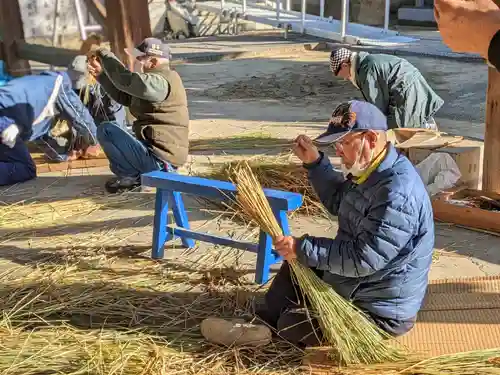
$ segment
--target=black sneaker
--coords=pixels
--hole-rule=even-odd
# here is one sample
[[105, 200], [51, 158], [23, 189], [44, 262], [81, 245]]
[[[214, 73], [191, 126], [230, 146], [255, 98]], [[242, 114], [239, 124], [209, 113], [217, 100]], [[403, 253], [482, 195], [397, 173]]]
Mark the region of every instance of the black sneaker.
[[140, 178], [128, 177], [123, 177], [119, 178], [114, 178], [108, 181], [105, 186], [106, 191], [111, 194], [115, 194], [134, 190], [141, 187], [141, 182]]

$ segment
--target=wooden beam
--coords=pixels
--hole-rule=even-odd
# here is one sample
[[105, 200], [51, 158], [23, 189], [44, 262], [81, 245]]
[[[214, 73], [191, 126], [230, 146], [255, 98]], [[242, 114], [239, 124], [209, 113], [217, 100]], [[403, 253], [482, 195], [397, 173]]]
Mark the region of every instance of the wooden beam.
[[14, 44], [17, 56], [21, 59], [35, 61], [54, 66], [67, 67], [76, 56], [81, 53], [77, 50], [67, 49], [47, 46], [27, 43], [22, 41], [19, 41]]
[[0, 23], [2, 42], [2, 51], [3, 59], [5, 62], [7, 72], [13, 76], [22, 76], [27, 74], [31, 74], [30, 66], [28, 61], [19, 58], [17, 54], [15, 45], [16, 41], [24, 41], [24, 33], [23, 24], [19, 4], [17, 0], [0, 0]]
[[483, 181], [482, 190], [500, 193], [500, 72], [493, 68], [489, 68], [485, 128], [484, 147]]
[[113, 12], [108, 12], [106, 19], [107, 21], [108, 38], [110, 39], [112, 51], [118, 56], [125, 65], [132, 69], [134, 62], [132, 57], [128, 56], [125, 52], [125, 48], [131, 48], [137, 43], [144, 38], [151, 35], [151, 31], [150, 24], [148, 6], [148, 0], [106, 0], [106, 9], [113, 9]]

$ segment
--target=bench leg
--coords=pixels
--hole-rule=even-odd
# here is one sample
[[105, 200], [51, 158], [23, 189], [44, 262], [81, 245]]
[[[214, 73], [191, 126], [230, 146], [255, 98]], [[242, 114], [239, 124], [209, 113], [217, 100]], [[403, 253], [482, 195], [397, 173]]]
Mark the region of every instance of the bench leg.
[[[178, 227], [186, 229], [190, 229], [189, 221], [186, 212], [181, 193], [179, 192], [168, 192], [169, 198], [172, 205], [172, 209], [175, 221]], [[187, 248], [191, 248], [195, 247], [195, 241], [190, 238], [181, 237], [182, 245]]]
[[[282, 259], [275, 252], [274, 254], [272, 247], [272, 238], [261, 230], [259, 238], [259, 246], [257, 258], [256, 275], [256, 283], [263, 284], [269, 281], [270, 267]], [[287, 212], [283, 211], [275, 211], [275, 215], [278, 221], [278, 223], [282, 229], [285, 236], [290, 235], [289, 221], [288, 220]]]
[[278, 213], [275, 213], [278, 223], [282, 229], [285, 236], [289, 236], [291, 232], [290, 233], [289, 223], [288, 219], [287, 212], [283, 211], [279, 211]]
[[259, 239], [259, 243], [257, 256], [256, 273], [255, 282], [259, 284], [265, 284], [269, 279], [270, 270], [270, 266], [274, 263], [275, 257], [272, 251], [272, 238], [266, 233], [260, 230]]
[[168, 197], [167, 192], [157, 189], [156, 193], [155, 204], [155, 211], [153, 231], [152, 259], [162, 259], [164, 255], [164, 246], [168, 238], [167, 228], [168, 220]]

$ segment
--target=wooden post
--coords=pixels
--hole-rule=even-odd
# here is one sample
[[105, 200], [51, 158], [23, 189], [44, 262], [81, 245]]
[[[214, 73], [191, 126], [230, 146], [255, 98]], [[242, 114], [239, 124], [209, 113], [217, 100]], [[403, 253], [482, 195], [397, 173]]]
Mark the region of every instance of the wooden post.
[[150, 18], [148, 0], [129, 0], [133, 16], [131, 20], [132, 26], [132, 38], [135, 46], [137, 45], [144, 39], [152, 36], [152, 32], [150, 22]]
[[138, 43], [144, 38], [151, 35], [151, 31], [150, 24], [148, 6], [148, 0], [106, 0], [107, 15], [106, 19], [108, 36], [111, 43], [112, 51], [132, 70], [134, 62], [133, 59], [125, 53], [124, 49], [133, 47], [137, 43]]
[[31, 74], [30, 66], [28, 61], [20, 59], [17, 54], [16, 45], [16, 41], [24, 42], [24, 32], [22, 19], [18, 0], [0, 0], [0, 20], [1, 36], [3, 41], [2, 46], [2, 56], [5, 63], [7, 72], [13, 76], [22, 76], [27, 74]]
[[483, 181], [482, 190], [500, 193], [500, 72], [493, 68], [489, 68], [485, 128], [484, 147]]

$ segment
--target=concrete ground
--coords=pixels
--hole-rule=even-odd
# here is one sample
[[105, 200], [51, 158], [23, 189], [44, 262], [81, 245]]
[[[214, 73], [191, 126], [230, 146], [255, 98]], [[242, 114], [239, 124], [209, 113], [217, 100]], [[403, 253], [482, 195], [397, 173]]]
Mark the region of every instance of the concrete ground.
[[[200, 47], [190, 42], [176, 43], [173, 48], [197, 53], [218, 48], [225, 51], [239, 45], [239, 50], [260, 51], [257, 56], [228, 60], [180, 64], [175, 67], [182, 77], [188, 92], [191, 118], [191, 139], [234, 136], [244, 133], [262, 133], [277, 138], [292, 138], [302, 133], [314, 136], [323, 130], [331, 112], [339, 102], [360, 96], [351, 84], [332, 78], [328, 70], [328, 52], [310, 52], [293, 50], [294, 43], [287, 41], [286, 46], [294, 51], [278, 53], [263, 53], [276, 39], [252, 41], [246, 36], [243, 48], [240, 39], [225, 37]], [[43, 174], [35, 181], [0, 190], [0, 200], [9, 204], [26, 200], [46, 203], [46, 207], [53, 207], [55, 214], [47, 221], [36, 223], [32, 215], [33, 209], [26, 206], [23, 220], [2, 222], [0, 230], [0, 256], [13, 264], [20, 264], [37, 259], [41, 254], [69, 248], [86, 253], [104, 254], [108, 251], [150, 254], [154, 197], [152, 193], [132, 194], [118, 201], [111, 201], [103, 196], [103, 184], [111, 174], [108, 168], [95, 168], [86, 170], [71, 170], [67, 172]], [[484, 131], [484, 108], [487, 77], [487, 68], [485, 64], [421, 57], [408, 57], [409, 61], [417, 66], [446, 103], [436, 118], [441, 130], [465, 136], [482, 138]], [[436, 254], [431, 273], [433, 279], [500, 274], [499, 237], [471, 231], [444, 224], [436, 224]], [[188, 198], [186, 204], [190, 214], [192, 227], [233, 236], [254, 237], [256, 233], [251, 233], [240, 225], [217, 217], [218, 213], [206, 209], [207, 205]], [[229, 154], [221, 152], [200, 152], [192, 154], [183, 172], [203, 173], [214, 164], [234, 159], [239, 159], [266, 152], [270, 159], [275, 158], [277, 151], [251, 149]], [[255, 255], [230, 249], [220, 249], [201, 243], [193, 251], [185, 252], [176, 244], [167, 247], [166, 257], [174, 260], [197, 259], [207, 252], [223, 251], [248, 271], [247, 277], [252, 277]], [[291, 221], [292, 232], [297, 235], [305, 233], [333, 237], [337, 229], [337, 221], [296, 215]], [[76, 197], [85, 200], [72, 203]], [[77, 208], [82, 204], [81, 213]]]

